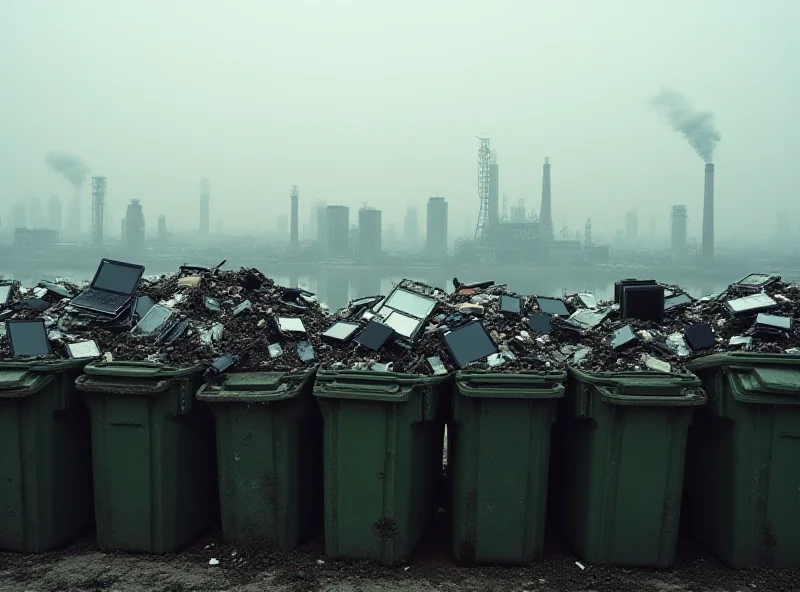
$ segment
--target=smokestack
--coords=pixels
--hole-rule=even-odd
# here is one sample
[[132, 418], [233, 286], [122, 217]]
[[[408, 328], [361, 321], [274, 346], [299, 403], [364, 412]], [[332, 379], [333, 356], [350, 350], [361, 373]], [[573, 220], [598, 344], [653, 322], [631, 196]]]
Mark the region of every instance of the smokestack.
[[297, 249], [299, 240], [298, 233], [299, 199], [299, 189], [296, 185], [292, 187], [290, 195], [291, 199], [291, 210], [290, 233], [290, 245], [292, 249]]
[[709, 163], [705, 165], [705, 179], [704, 198], [703, 221], [702, 246], [702, 255], [704, 262], [709, 263], [713, 262], [714, 258], [714, 164]]
[[551, 187], [550, 166], [549, 157], [546, 157], [543, 167], [542, 190], [540, 213], [541, 236], [544, 243], [552, 242], [553, 234], [551, 203]]

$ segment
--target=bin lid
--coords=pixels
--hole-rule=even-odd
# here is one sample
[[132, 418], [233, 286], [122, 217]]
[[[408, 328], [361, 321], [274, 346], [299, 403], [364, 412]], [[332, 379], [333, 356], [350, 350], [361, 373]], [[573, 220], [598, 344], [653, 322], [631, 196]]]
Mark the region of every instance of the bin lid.
[[221, 384], [204, 384], [197, 393], [197, 398], [210, 402], [272, 402], [291, 398], [297, 395], [309, 377], [308, 373], [295, 375], [282, 372], [247, 372], [245, 373], [228, 373]]
[[0, 368], [0, 398], [10, 398], [23, 397], [38, 392], [54, 379], [54, 375], [36, 372], [28, 368]]

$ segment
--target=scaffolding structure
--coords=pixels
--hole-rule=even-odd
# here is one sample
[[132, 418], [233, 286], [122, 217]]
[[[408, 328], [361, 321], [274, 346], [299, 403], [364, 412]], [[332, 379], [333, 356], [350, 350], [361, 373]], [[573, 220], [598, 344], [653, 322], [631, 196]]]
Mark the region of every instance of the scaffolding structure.
[[481, 143], [478, 156], [478, 192], [480, 203], [480, 207], [478, 220], [476, 228], [475, 237], [476, 242], [482, 242], [487, 236], [490, 223], [490, 174], [491, 160], [490, 139], [477, 137]]
[[102, 247], [104, 239], [104, 214], [106, 199], [107, 185], [107, 181], [105, 177], [92, 177], [92, 244], [96, 247]]

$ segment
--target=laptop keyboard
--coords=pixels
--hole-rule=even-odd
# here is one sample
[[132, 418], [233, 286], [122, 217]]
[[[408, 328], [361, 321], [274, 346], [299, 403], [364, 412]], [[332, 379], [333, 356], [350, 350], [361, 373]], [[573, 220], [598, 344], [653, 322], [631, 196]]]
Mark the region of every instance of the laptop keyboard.
[[90, 290], [81, 295], [79, 302], [81, 301], [86, 304], [112, 307], [116, 308], [124, 305], [128, 298], [120, 295], [104, 292], [94, 291]]

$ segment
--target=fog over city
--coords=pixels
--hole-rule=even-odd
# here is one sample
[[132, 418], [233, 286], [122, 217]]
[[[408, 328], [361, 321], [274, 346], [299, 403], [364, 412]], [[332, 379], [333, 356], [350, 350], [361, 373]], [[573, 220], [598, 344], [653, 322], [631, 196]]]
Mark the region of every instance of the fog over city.
[[[585, 217], [592, 217], [596, 236], [612, 236], [626, 210], [635, 208], [641, 220], [659, 216], [657, 231], [666, 237], [670, 205], [682, 202], [689, 210], [689, 234], [701, 232], [703, 152], [673, 130], [653, 99], [665, 89], [680, 93], [694, 109], [711, 112], [722, 139], [715, 148], [718, 240], [773, 235], [778, 211], [787, 211], [792, 233], [798, 233], [797, 157], [800, 153], [800, 135], [794, 109], [800, 99], [800, 83], [794, 73], [800, 52], [794, 29], [800, 17], [800, 6], [789, 1], [668, 2], [538, 3], [504, 0], [489, 5], [470, 0], [387, 4], [366, 1], [318, 2], [198, 1], [117, 3], [89, 1], [11, 0], [5, 4], [0, 25], [4, 59], [0, 61], [3, 110], [0, 140], [0, 193], [4, 220], [13, 201], [33, 197], [72, 196], [71, 181], [47, 156], [53, 152], [72, 154], [108, 181], [108, 207], [116, 221], [131, 198], [141, 199], [149, 229], [162, 213], [176, 232], [197, 228], [199, 180], [212, 179], [212, 227], [222, 218], [226, 231], [274, 231], [276, 213], [288, 213], [290, 185], [302, 187], [301, 220], [316, 199], [357, 208], [364, 203], [383, 210], [384, 224], [399, 222], [410, 203], [422, 209], [428, 196], [441, 195], [449, 200], [451, 227], [461, 232], [466, 216], [477, 219], [476, 135], [490, 137], [502, 169], [500, 193], [538, 209], [543, 158], [549, 155], [553, 168], [553, 224], [582, 230]], [[83, 226], [90, 224], [89, 188], [84, 184]]]

